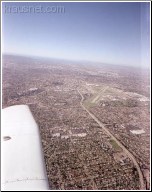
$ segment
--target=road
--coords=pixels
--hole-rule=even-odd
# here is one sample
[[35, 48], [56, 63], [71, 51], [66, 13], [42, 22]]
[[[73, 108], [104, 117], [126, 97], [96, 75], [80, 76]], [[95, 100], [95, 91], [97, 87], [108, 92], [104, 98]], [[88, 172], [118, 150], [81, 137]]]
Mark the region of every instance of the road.
[[117, 141], [117, 138], [110, 132], [109, 131], [102, 122], [97, 119], [97, 117], [95, 117], [95, 115], [90, 112], [83, 104], [84, 98], [80, 91], [78, 90], [77, 90], [81, 97], [80, 106], [81, 104], [81, 106], [98, 124], [107, 134], [109, 136], [119, 145], [124, 152], [132, 161], [137, 170], [139, 175], [140, 187], [141, 190], [146, 190], [146, 187], [145, 187], [143, 175], [139, 165], [138, 164], [135, 158], [127, 148], [123, 145], [122, 144], [118, 139]]

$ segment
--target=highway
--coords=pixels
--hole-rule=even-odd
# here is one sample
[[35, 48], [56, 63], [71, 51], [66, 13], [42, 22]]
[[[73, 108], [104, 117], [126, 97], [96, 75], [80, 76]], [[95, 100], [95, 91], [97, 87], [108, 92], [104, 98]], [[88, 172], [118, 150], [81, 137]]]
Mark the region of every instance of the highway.
[[83, 109], [92, 117], [92, 120], [93, 118], [95, 122], [97, 122], [100, 127], [105, 131], [107, 135], [111, 137], [121, 148], [124, 152], [132, 161], [138, 172], [139, 176], [140, 186], [140, 190], [146, 190], [146, 187], [145, 187], [143, 175], [139, 165], [138, 164], [138, 163], [135, 158], [127, 148], [123, 145], [122, 144], [107, 128], [105, 126], [96, 116], [95, 118], [95, 115], [88, 110], [83, 104], [84, 98], [80, 91], [78, 90], [77, 90], [81, 97], [81, 99], [80, 104]]

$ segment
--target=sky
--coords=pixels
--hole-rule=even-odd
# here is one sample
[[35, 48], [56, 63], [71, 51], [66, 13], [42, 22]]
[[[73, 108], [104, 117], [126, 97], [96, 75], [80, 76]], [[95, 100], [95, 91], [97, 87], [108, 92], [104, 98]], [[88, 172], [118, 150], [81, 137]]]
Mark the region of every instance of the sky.
[[[113, 64], [134, 66], [138, 67], [142, 66], [147, 68], [150, 64], [150, 23], [149, 2], [118, 2], [113, 3], [107, 2], [106, 3], [100, 2], [96, 3], [90, 2], [74, 3], [51, 3], [53, 2], [46, 3], [42, 2], [32, 3], [22, 2], [21, 3], [11, 2], [13, 3], [3, 2], [2, 7], [3, 7], [2, 14], [2, 47], [3, 53], [47, 57], [60, 59], [77, 60], [81, 60]], [[50, 8], [60, 6], [65, 7], [63, 12], [56, 11], [52, 12], [46, 13], [48, 12], [32, 11], [27, 11], [30, 5], [33, 11], [35, 7], [41, 6], [41, 10], [45, 10], [49, 7]], [[25, 12], [20, 12], [26, 7], [27, 8]]]

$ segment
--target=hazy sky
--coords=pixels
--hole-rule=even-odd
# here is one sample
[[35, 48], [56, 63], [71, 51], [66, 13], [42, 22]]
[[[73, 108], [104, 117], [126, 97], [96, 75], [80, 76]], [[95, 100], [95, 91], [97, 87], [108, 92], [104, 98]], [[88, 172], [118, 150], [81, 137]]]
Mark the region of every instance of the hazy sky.
[[[149, 2], [141, 3], [97, 3], [40, 3], [3, 3], [3, 15], [2, 19], [3, 21], [2, 25], [3, 29], [3, 53], [11, 53], [27, 55], [42, 56], [64, 59], [98, 61], [104, 63], [138, 66], [142, 65], [146, 67], [149, 65], [149, 19], [150, 19], [149, 12]], [[49, 6], [65, 6], [65, 13], [15, 13], [15, 8], [13, 13], [8, 13], [6, 6], [25, 6], [36, 6], [41, 5], [44, 9]]]

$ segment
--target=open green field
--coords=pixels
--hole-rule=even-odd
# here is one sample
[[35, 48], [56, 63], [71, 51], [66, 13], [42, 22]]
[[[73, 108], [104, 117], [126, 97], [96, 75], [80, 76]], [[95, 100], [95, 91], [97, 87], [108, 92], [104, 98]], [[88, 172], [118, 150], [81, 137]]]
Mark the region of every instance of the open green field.
[[117, 151], [121, 151], [122, 150], [118, 144], [112, 139], [109, 140], [111, 141], [109, 141], [113, 148]]

